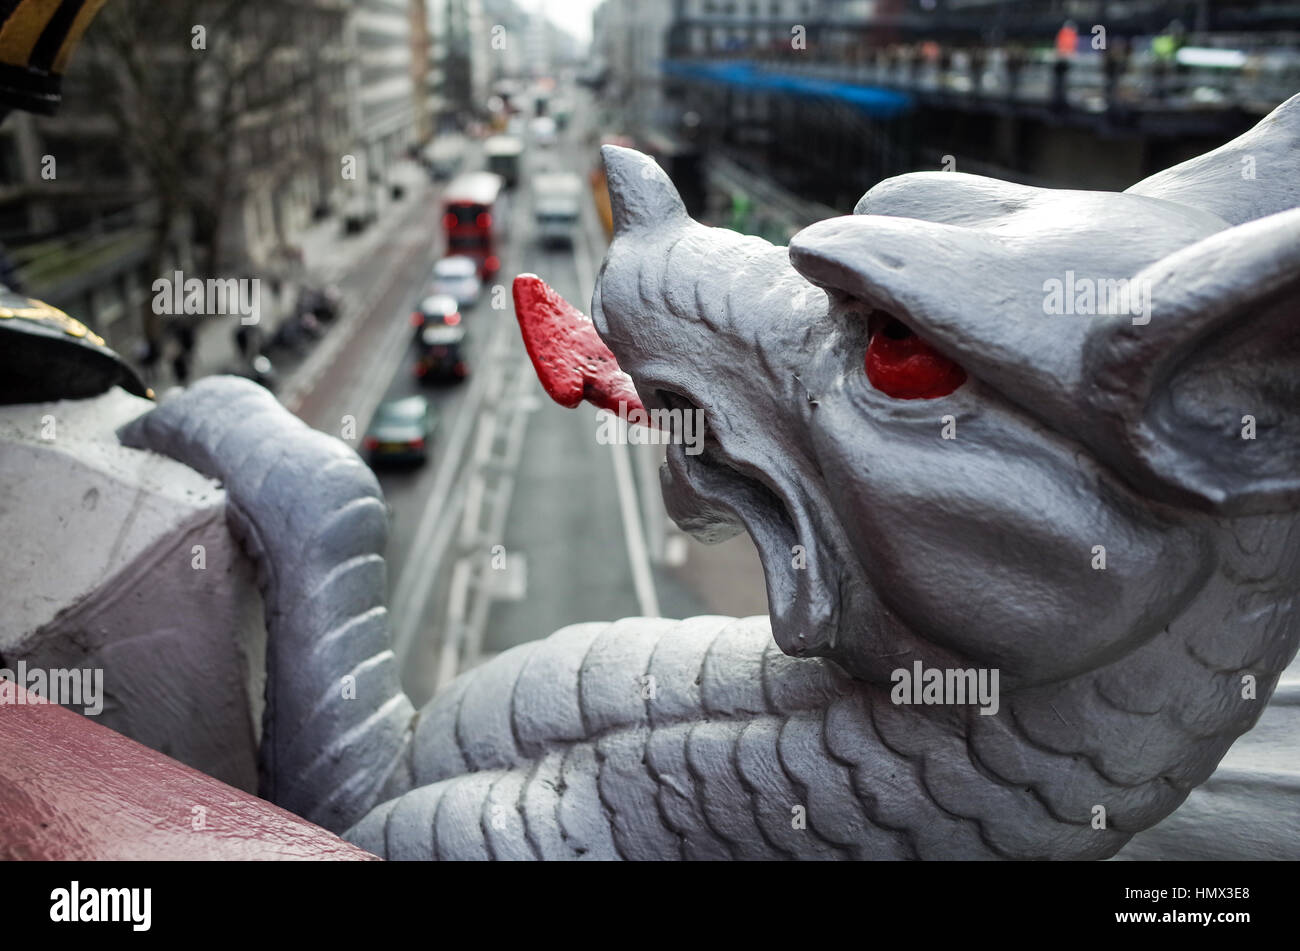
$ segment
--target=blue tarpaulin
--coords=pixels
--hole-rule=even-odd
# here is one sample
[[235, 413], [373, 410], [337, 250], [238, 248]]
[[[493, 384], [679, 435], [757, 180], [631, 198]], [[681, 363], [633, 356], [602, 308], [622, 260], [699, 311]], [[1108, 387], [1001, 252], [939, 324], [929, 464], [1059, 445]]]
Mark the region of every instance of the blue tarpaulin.
[[674, 75], [715, 82], [747, 89], [785, 93], [800, 96], [839, 99], [876, 118], [891, 118], [911, 109], [914, 101], [908, 95], [890, 90], [837, 81], [800, 76], [769, 69], [758, 69], [751, 63], [742, 61], [705, 63], [670, 61], [663, 63], [664, 72]]

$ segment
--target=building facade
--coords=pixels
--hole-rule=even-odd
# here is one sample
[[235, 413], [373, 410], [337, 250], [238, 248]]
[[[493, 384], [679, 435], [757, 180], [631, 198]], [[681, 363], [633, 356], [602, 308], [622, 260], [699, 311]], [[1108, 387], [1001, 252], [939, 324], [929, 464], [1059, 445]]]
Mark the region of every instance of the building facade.
[[14, 269], [10, 278], [27, 292], [76, 314], [119, 348], [128, 349], [141, 338], [154, 278], [173, 269], [245, 274], [276, 266], [284, 246], [330, 198], [339, 178], [339, 158], [351, 145], [345, 28], [353, 5], [346, 0], [277, 0], [244, 6], [223, 20], [210, 0], [180, 0], [163, 8], [125, 0], [103, 10], [66, 70], [62, 109], [52, 118], [15, 113], [0, 128], [0, 240]]
[[355, 185], [346, 189], [345, 203], [362, 205], [372, 211], [382, 204], [382, 194], [395, 164], [402, 160], [418, 139], [415, 77], [420, 74], [419, 64], [413, 60], [412, 3], [419, 0], [355, 0], [346, 27], [346, 39], [350, 52], [347, 81], [354, 155], [357, 161]]
[[625, 130], [643, 132], [658, 127], [672, 127], [680, 120], [680, 110], [672, 110], [665, 99], [663, 65], [670, 52], [670, 41], [674, 25], [690, 14], [690, 0], [647, 4], [636, 0], [605, 0], [593, 15], [592, 55], [598, 62], [604, 82], [602, 98], [607, 102], [620, 104]]

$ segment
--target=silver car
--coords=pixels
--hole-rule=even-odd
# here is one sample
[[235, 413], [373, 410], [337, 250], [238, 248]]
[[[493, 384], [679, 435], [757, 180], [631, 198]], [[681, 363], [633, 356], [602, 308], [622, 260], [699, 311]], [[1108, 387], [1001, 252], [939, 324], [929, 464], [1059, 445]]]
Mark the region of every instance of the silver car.
[[435, 264], [429, 282], [427, 290], [428, 295], [445, 295], [453, 297], [461, 309], [472, 307], [478, 300], [481, 292], [481, 282], [478, 275], [478, 266], [474, 259], [461, 255], [454, 255], [442, 259]]

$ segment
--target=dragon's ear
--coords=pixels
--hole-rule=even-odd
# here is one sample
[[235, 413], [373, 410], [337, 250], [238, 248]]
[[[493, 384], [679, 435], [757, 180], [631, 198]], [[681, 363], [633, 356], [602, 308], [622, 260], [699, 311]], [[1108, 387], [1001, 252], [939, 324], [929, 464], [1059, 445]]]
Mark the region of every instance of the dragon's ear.
[[1130, 187], [1128, 193], [1162, 199], [1213, 213], [1231, 224], [1240, 224], [1282, 211], [1300, 206], [1300, 93], [1279, 106], [1249, 131], [1214, 150], [1160, 172]]
[[1300, 509], [1300, 207], [1223, 231], [1166, 257], [1137, 274], [1138, 286], [1150, 289], [1150, 323], [1111, 325], [1106, 333], [1090, 333], [1082, 354], [1087, 382], [1083, 422], [1095, 450], [1151, 495], [1233, 516]]

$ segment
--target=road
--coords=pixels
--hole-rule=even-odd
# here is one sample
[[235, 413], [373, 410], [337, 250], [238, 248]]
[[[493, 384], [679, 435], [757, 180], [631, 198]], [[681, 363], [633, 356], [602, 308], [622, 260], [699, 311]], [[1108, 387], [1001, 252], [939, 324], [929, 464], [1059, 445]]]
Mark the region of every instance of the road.
[[418, 704], [459, 672], [507, 648], [549, 634], [568, 623], [649, 614], [678, 617], [707, 612], [760, 613], [766, 610], [757, 558], [746, 540], [709, 552], [680, 536], [663, 515], [656, 472], [664, 447], [599, 444], [595, 409], [567, 410], [549, 401], [531, 369], [515, 320], [508, 282], [518, 273], [536, 272], [569, 300], [587, 308], [606, 239], [589, 200], [573, 248], [545, 248], [536, 240], [529, 183], [538, 172], [569, 170], [585, 175], [594, 160], [579, 118], [550, 149], [532, 145], [525, 151], [520, 184], [496, 217], [507, 222], [499, 237], [500, 272], [476, 307], [466, 312], [468, 381], [447, 387], [423, 387], [413, 375], [415, 353], [408, 318], [424, 278], [442, 248], [437, 207], [411, 209], [409, 222], [375, 250], [375, 265], [344, 290], [365, 300], [366, 310], [324, 350], [286, 403], [311, 425], [357, 444], [377, 403], [419, 392], [426, 394], [439, 417], [428, 464], [418, 469], [382, 471], [379, 479], [391, 513], [387, 557], [392, 631], [406, 690]]

